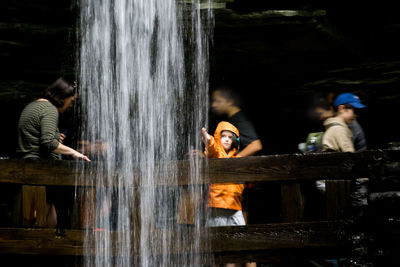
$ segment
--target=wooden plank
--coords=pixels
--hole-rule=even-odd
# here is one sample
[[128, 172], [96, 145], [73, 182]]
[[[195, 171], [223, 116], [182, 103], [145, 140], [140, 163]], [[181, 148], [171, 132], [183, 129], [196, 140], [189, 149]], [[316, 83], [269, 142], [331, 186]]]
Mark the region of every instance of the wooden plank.
[[294, 222], [303, 220], [305, 205], [305, 201], [304, 196], [299, 183], [281, 183], [281, 198], [282, 214], [282, 218], [284, 222]]
[[79, 163], [74, 161], [62, 160], [45, 160], [33, 161], [17, 159], [7, 159], [3, 160], [0, 160], [0, 182], [7, 183], [14, 183], [30, 185], [75, 185], [75, 174]]
[[[198, 253], [215, 253], [221, 255], [225, 255], [225, 260], [229, 260], [229, 254], [233, 256], [240, 252], [247, 252], [251, 254], [255, 252], [298, 249], [331, 249], [340, 246], [344, 236], [344, 222], [338, 221], [333, 222], [326, 221], [322, 222], [289, 223], [260, 225], [252, 225], [236, 227], [215, 227], [200, 229], [199, 233], [203, 236], [210, 236], [209, 240], [203, 240], [198, 247]], [[93, 245], [89, 245], [85, 251], [83, 245], [84, 230], [67, 230], [61, 235], [54, 229], [32, 229], [10, 228], [0, 228], [0, 254], [31, 254], [74, 255], [83, 255], [86, 250], [89, 254], [93, 252]], [[179, 246], [177, 241], [171, 248], [170, 253], [175, 254], [187, 253], [191, 246], [187, 244]], [[165, 230], [168, 236], [177, 237], [182, 233], [190, 235], [192, 230], [185, 228], [187, 232], [176, 230]], [[157, 247], [157, 242], [164, 242], [156, 238], [165, 236], [155, 231], [153, 235], [154, 239], [152, 243]], [[113, 250], [118, 247], [118, 243], [115, 241], [111, 242]], [[111, 232], [111, 237], [114, 241], [117, 232]], [[86, 234], [90, 236], [98, 232], [90, 231]]]
[[77, 230], [66, 230], [66, 233], [64, 237], [57, 236], [55, 229], [43, 229], [37, 228], [33, 229], [23, 228], [0, 228], [0, 253], [5, 254], [42, 254], [65, 255], [82, 255], [83, 247], [83, 231]]
[[330, 219], [340, 219], [344, 218], [348, 215], [350, 206], [351, 181], [341, 180], [329, 180], [325, 182], [326, 184], [326, 196], [327, 218]]
[[[334, 247], [330, 248], [306, 248], [269, 250], [243, 251], [245, 252], [237, 251], [234, 253], [216, 253], [198, 254], [195, 262], [203, 263], [199, 266], [213, 266], [213, 264], [238, 263], [257, 262], [259, 266], [312, 266], [310, 260], [319, 260], [322, 262], [327, 259], [340, 258], [345, 258], [349, 254], [344, 247]], [[56, 262], [58, 266], [74, 266], [76, 267], [85, 266], [85, 257], [80, 255], [56, 255], [2, 254], [1, 258], [3, 262], [12, 262], [14, 266], [51, 266], [47, 264], [51, 262]], [[175, 255], [178, 257], [170, 257], [171, 261], [169, 266], [188, 266], [188, 261], [181, 255]], [[137, 266], [140, 260], [135, 257], [133, 266]]]
[[[263, 181], [284, 181], [334, 179], [350, 179], [369, 176], [369, 165], [378, 163], [380, 159], [388, 155], [395, 160], [400, 160], [400, 150], [387, 152], [380, 150], [373, 150], [353, 153], [318, 153], [305, 155], [297, 154], [262, 156], [231, 159], [202, 159], [200, 163], [200, 172], [201, 178], [194, 182], [189, 180], [190, 166], [188, 160], [172, 161], [166, 166], [157, 165], [155, 168], [166, 170], [161, 174], [157, 175], [153, 181], [155, 185], [178, 185], [233, 182], [241, 183]], [[96, 174], [97, 167], [102, 162], [95, 162], [87, 163], [67, 160], [59, 161], [44, 160], [36, 162], [13, 159], [0, 160], [0, 182], [37, 185], [46, 185], [93, 186], [93, 179], [80, 180], [74, 179], [78, 174], [93, 178]], [[166, 177], [176, 176], [176, 181], [170, 182]], [[139, 166], [137, 171], [133, 170], [133, 175], [139, 173]], [[110, 186], [109, 183], [103, 186]]]
[[365, 152], [347, 153], [340, 152], [334, 153], [318, 153], [305, 155], [297, 154], [264, 156], [258, 157], [250, 157], [234, 159], [229, 159], [209, 160], [208, 165], [208, 171], [205, 179], [214, 182], [244, 182], [249, 181], [253, 182], [258, 181], [286, 181], [307, 180], [332, 179], [350, 179], [360, 177], [369, 177], [368, 165], [379, 162], [376, 160], [383, 156], [383, 151], [363, 151]]
[[214, 263], [220, 264], [225, 263], [241, 263], [256, 262], [258, 267], [259, 266], [312, 266], [309, 260], [314, 260], [318, 259], [323, 261], [327, 259], [343, 258], [349, 255], [346, 247], [334, 246], [336, 247], [303, 248], [267, 250], [243, 251], [237, 251], [234, 253], [223, 253], [217, 252], [212, 255]]
[[47, 218], [46, 197], [46, 186], [38, 186], [22, 185], [22, 216], [23, 220], [22, 225], [29, 227], [45, 227], [47, 224], [46, 216]]

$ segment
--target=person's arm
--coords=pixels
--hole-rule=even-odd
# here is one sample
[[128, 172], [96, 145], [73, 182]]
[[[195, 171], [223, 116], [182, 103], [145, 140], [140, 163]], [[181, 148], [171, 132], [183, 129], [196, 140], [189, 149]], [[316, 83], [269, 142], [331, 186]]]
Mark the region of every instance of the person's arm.
[[65, 155], [69, 155], [73, 157], [75, 159], [82, 159], [86, 161], [90, 162], [90, 159], [86, 156], [71, 148], [60, 143], [59, 143], [56, 149], [53, 150], [54, 153], [56, 153]]
[[[87, 161], [91, 161], [88, 157], [61, 143], [63, 139], [62, 136], [54, 136], [57, 131], [58, 117], [58, 111], [55, 109], [48, 109], [42, 114], [41, 127], [41, 146], [45, 148], [50, 152], [66, 155], [71, 155], [75, 159], [83, 159]], [[56, 139], [59, 138], [60, 140]]]
[[210, 142], [211, 138], [211, 136], [210, 136], [205, 128], [202, 128], [202, 140], [205, 146], [208, 146]]
[[243, 157], [250, 156], [255, 154], [259, 151], [262, 150], [262, 144], [260, 140], [261, 139], [256, 139], [258, 140], [255, 140], [249, 144], [241, 151], [237, 154], [237, 157]]
[[217, 148], [216, 143], [214, 137], [208, 134], [205, 128], [202, 128], [202, 140], [205, 146], [205, 153], [204, 153], [206, 157], [213, 158], [217, 153]]

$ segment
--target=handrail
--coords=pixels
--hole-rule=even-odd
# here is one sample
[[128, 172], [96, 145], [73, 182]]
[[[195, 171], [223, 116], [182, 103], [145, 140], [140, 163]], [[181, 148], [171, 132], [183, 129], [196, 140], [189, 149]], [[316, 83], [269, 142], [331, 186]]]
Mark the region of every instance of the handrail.
[[[198, 253], [211, 253], [224, 255], [225, 260], [234, 258], [238, 253], [251, 255], [258, 251], [257, 255], [263, 252], [281, 250], [283, 254], [289, 250], [310, 250], [314, 252], [318, 249], [326, 250], [337, 256], [337, 249], [341, 246], [344, 239], [345, 222], [341, 221], [320, 221], [318, 222], [310, 222], [288, 223], [226, 227], [211, 227], [206, 230], [199, 230], [203, 233], [208, 232], [208, 237], [204, 236], [198, 247]], [[82, 256], [94, 253], [94, 244], [84, 244], [85, 230], [64, 230], [63, 235], [59, 235], [56, 229], [34, 228], [0, 228], [0, 254], [30, 254], [67, 255]], [[170, 254], [181, 254], [190, 252], [190, 244], [183, 246], [176, 243], [171, 246]], [[152, 243], [155, 247], [164, 240], [157, 238], [165, 235], [154, 233]], [[183, 233], [176, 229], [169, 229], [166, 234], [176, 236]], [[122, 245], [117, 242], [109, 242], [115, 250]], [[190, 236], [195, 229], [180, 230]], [[114, 240], [118, 232], [110, 231], [110, 238]], [[94, 235], [96, 231], [88, 231], [87, 235]], [[134, 248], [133, 254], [138, 254], [138, 248]], [[264, 259], [268, 257], [268, 253], [263, 255]]]
[[[363, 177], [370, 177], [373, 170], [379, 170], [379, 166], [388, 161], [400, 162], [400, 150], [371, 150], [355, 153], [329, 153], [273, 155], [232, 159], [200, 159], [201, 180], [197, 184], [224, 182], [252, 182], [263, 181], [282, 182], [282, 215], [284, 223], [260, 225], [249, 225], [241, 227], [218, 227], [209, 229], [210, 244], [201, 244], [199, 253], [213, 253], [217, 262], [228, 262], [256, 260], [272, 260], [277, 258], [285, 258], [288, 254], [297, 253], [314, 257], [316, 253], [327, 253], [328, 257], [349, 253], [342, 251], [347, 232], [345, 218], [332, 213], [328, 218], [334, 220], [326, 221], [301, 222], [304, 209], [303, 196], [299, 184], [303, 181], [310, 181], [320, 179], [346, 180]], [[74, 186], [93, 186], [91, 182], [76, 183], [76, 174], [79, 166], [81, 175], [93, 175], [100, 162], [56, 161], [46, 160], [34, 161], [15, 159], [1, 159], [0, 164], [0, 183], [22, 184], [28, 192], [32, 188], [32, 194], [44, 194], [43, 185]], [[65, 229], [62, 236], [58, 235], [56, 229], [36, 228], [0, 228], [0, 254], [46, 254], [82, 256], [90, 250], [84, 250], [83, 229]], [[167, 162], [167, 171], [177, 171], [178, 181], [174, 184], [167, 184], [162, 177], [155, 177], [154, 185], [185, 185], [190, 184], [188, 177], [190, 165], [189, 160]], [[327, 196], [341, 197], [345, 198], [346, 188], [329, 185], [327, 189]], [[328, 200], [327, 205], [330, 211], [342, 210], [342, 206]], [[175, 247], [170, 253], [187, 253], [183, 247]], [[176, 236], [181, 229], [171, 229], [168, 233]], [[29, 221], [31, 214], [25, 211], [22, 219]], [[29, 197], [26, 204], [32, 209]], [[184, 231], [190, 231], [195, 229], [188, 228]]]
[[[383, 158], [396, 160], [400, 160], [400, 150], [370, 150], [361, 152], [347, 153], [339, 152], [331, 153], [293, 154], [258, 156], [230, 159], [200, 159], [200, 174], [202, 179], [195, 182], [189, 180], [190, 167], [189, 160], [170, 161], [165, 169], [164, 178], [161, 174], [153, 180], [153, 185], [186, 185], [196, 183], [201, 184], [231, 182], [237, 183], [267, 181], [287, 181], [333, 179], [350, 179], [369, 176], [369, 166], [379, 163]], [[87, 186], [94, 186], [90, 179], [83, 181], [77, 181], [76, 176], [78, 172], [78, 167], [84, 167], [78, 175], [94, 176], [98, 162], [90, 163], [66, 160], [43, 160], [33, 161], [17, 159], [0, 159], [0, 183], [9, 183], [31, 185]], [[165, 177], [175, 173], [177, 177], [176, 182], [170, 183]], [[133, 167], [131, 175], [138, 175], [140, 167]], [[156, 168], [161, 166], [157, 164]]]

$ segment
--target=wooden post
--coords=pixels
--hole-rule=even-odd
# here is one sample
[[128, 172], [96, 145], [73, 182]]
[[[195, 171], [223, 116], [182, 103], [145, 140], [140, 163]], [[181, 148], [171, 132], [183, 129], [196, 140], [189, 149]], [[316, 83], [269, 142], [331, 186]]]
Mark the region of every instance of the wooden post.
[[198, 219], [195, 215], [200, 213], [201, 206], [204, 200], [203, 197], [207, 197], [207, 193], [203, 196], [202, 188], [196, 187], [187, 188], [182, 188], [182, 189], [179, 195], [178, 203], [177, 220], [178, 224], [189, 224], [194, 225]]
[[177, 218], [177, 222], [180, 224], [194, 224], [195, 222], [195, 209], [196, 205], [195, 201], [198, 200], [195, 195], [188, 191], [183, 191], [179, 196], [178, 211]]
[[79, 206], [79, 224], [80, 228], [95, 228], [95, 218], [93, 213], [91, 213], [95, 210], [96, 196], [96, 192], [95, 188], [90, 187], [86, 187], [83, 191], [79, 191], [78, 195], [78, 199], [77, 202]]
[[22, 185], [22, 216], [23, 220], [22, 225], [29, 227], [43, 227], [47, 226], [47, 221], [46, 192], [46, 186], [40, 186]]
[[305, 203], [304, 196], [299, 183], [281, 183], [281, 197], [282, 213], [282, 217], [284, 222], [291, 222], [300, 221], [303, 219]]
[[347, 214], [348, 209], [350, 205], [351, 180], [326, 180], [326, 197], [327, 219], [337, 219], [344, 218]]

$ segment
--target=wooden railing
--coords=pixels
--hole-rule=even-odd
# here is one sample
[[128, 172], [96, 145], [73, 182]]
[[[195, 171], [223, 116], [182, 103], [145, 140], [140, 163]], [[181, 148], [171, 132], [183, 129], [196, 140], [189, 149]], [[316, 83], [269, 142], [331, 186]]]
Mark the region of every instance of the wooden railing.
[[[233, 182], [239, 183], [246, 182], [275, 181], [290, 182], [303, 180], [334, 179], [349, 179], [369, 176], [369, 165], [375, 163], [385, 156], [393, 158], [397, 157], [397, 150], [372, 150], [363, 152], [349, 153], [334, 153], [294, 154], [276, 155], [226, 159], [204, 159], [200, 167], [200, 173], [203, 178], [199, 183], [206, 184], [210, 183]], [[84, 186], [90, 184], [76, 184], [75, 177], [75, 171], [81, 162], [63, 160], [61, 161], [48, 160], [34, 161], [14, 159], [2, 159], [0, 163], [0, 182], [30, 185], [37, 185]], [[188, 178], [190, 168], [187, 160], [171, 162], [171, 171], [176, 171], [175, 165], [178, 170], [178, 185], [186, 185], [191, 183]], [[86, 175], [93, 175], [93, 171], [97, 169], [96, 162], [86, 163]], [[160, 177], [155, 177], [155, 184], [161, 185], [165, 183]]]
[[[379, 165], [385, 159], [400, 161], [400, 151], [392, 150], [373, 150], [353, 153], [323, 153], [303, 155], [299, 154], [277, 155], [231, 159], [203, 159], [200, 169], [202, 180], [197, 183], [203, 184], [226, 182], [280, 182], [281, 189], [282, 222], [262, 225], [257, 224], [238, 227], [217, 227], [209, 229], [211, 245], [198, 248], [200, 253], [212, 253], [218, 262], [270, 261], [284, 255], [296, 255], [300, 257], [315, 256], [337, 257], [346, 254], [343, 244], [346, 234], [345, 228], [346, 216], [342, 211], [347, 207], [348, 203], [338, 200], [347, 198], [349, 193], [348, 183], [338, 182], [363, 177], [370, 177], [371, 166]], [[83, 255], [83, 229], [66, 229], [60, 234], [59, 230], [44, 228], [44, 207], [46, 186], [89, 186], [89, 184], [76, 184], [75, 172], [79, 164], [86, 164], [85, 170], [92, 175], [96, 168], [96, 162], [86, 163], [71, 161], [27, 161], [15, 159], [0, 160], [0, 182], [4, 185], [17, 184], [22, 186], [22, 214], [20, 227], [0, 227], [0, 254], [38, 254]], [[327, 180], [326, 193], [326, 208], [328, 220], [314, 221], [304, 221], [304, 193], [300, 185], [305, 181], [322, 180]], [[155, 177], [155, 184], [173, 186], [188, 184], [189, 163], [184, 160], [169, 163], [178, 167], [178, 184], [166, 184], [161, 177]], [[186, 248], [178, 248], [174, 253], [184, 253]], [[33, 224], [32, 208], [36, 212]]]

